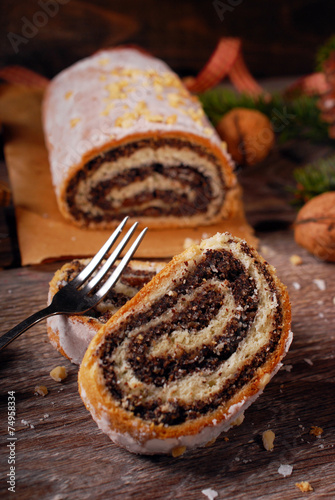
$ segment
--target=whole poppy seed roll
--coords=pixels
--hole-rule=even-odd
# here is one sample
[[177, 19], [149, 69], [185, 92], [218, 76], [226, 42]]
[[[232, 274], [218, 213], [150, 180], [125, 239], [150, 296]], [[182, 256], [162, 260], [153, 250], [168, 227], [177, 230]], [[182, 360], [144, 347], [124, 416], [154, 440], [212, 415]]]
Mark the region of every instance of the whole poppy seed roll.
[[234, 217], [240, 206], [240, 189], [233, 171], [233, 165], [216, 132], [206, 117], [198, 99], [190, 94], [175, 73], [162, 61], [134, 49], [117, 48], [99, 52], [73, 65], [54, 78], [47, 89], [43, 105], [43, 123], [53, 182], [60, 211], [66, 219], [81, 227], [96, 228], [110, 228], [126, 215], [152, 227], [182, 227], [212, 224], [226, 218]]

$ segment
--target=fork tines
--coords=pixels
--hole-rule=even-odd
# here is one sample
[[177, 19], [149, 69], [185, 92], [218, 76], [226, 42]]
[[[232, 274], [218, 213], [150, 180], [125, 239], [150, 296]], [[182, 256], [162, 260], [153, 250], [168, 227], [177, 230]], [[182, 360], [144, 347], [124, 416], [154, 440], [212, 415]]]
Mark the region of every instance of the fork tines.
[[[80, 291], [84, 296], [95, 288], [101, 281], [106, 274], [113, 265], [129, 241], [135, 230], [138, 225], [138, 221], [134, 223], [97, 273], [89, 282], [85, 283], [88, 277], [97, 269], [99, 265], [122, 232], [129, 217], [125, 217], [110, 237], [85, 268], [70, 283], [77, 288], [84, 284]], [[110, 289], [116, 282], [131, 259], [143, 238], [148, 228], [146, 228], [141, 231], [111, 275], [95, 294], [99, 301], [103, 299]]]

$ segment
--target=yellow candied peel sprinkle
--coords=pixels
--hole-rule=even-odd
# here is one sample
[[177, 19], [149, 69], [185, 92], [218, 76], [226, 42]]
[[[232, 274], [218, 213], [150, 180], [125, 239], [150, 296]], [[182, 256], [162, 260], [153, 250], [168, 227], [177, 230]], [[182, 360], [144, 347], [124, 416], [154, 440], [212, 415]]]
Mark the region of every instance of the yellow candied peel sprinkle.
[[209, 136], [212, 135], [213, 135], [213, 130], [208, 127], [205, 127], [204, 129], [204, 133]]
[[168, 96], [167, 97], [169, 105], [173, 107], [178, 107], [179, 105], [183, 105], [185, 102], [184, 97], [177, 93], [170, 93], [166, 95]]
[[184, 88], [180, 80], [177, 76], [172, 73], [166, 72], [161, 75], [162, 81], [165, 86], [175, 87], [180, 88]]
[[133, 79], [141, 75], [142, 73], [142, 71], [138, 69], [134, 68], [122, 68], [119, 73], [124, 76], [127, 76]]
[[196, 120], [203, 117], [204, 116], [204, 112], [202, 108], [195, 109], [193, 108], [188, 108], [187, 113], [195, 120]]
[[148, 111], [147, 105], [145, 101], [139, 101], [136, 105], [134, 109], [136, 113], [144, 113]]
[[109, 102], [105, 108], [100, 114], [103, 116], [107, 116], [114, 107], [114, 103], [113, 102]]
[[70, 120], [70, 124], [71, 128], [74, 128], [81, 120], [81, 118], [74, 118]]
[[177, 119], [177, 115], [175, 114], [171, 115], [166, 118], [166, 123], [171, 125], [175, 123], [176, 123]]
[[164, 88], [163, 87], [160, 83], [155, 82], [154, 85], [154, 90], [158, 93], [156, 94], [160, 94], [162, 93]]
[[105, 89], [108, 90], [110, 99], [123, 99], [127, 97], [127, 95], [125, 91], [125, 89], [129, 84], [127, 81], [123, 80], [119, 82], [117, 82], [111, 83], [105, 86]]
[[64, 96], [64, 97], [66, 100], [70, 99], [71, 96], [72, 98], [73, 92], [74, 91], [67, 91]]
[[138, 116], [134, 113], [128, 112], [123, 115], [118, 117], [115, 121], [115, 126], [123, 128], [128, 128], [132, 126], [134, 122], [134, 121], [137, 117]]
[[98, 64], [102, 66], [104, 66], [108, 64], [109, 63], [109, 59], [107, 58], [102, 58], [98, 60]]
[[145, 74], [148, 76], [156, 77], [158, 76], [159, 78], [159, 75], [156, 70], [155, 70], [152, 68], [147, 70], [146, 69]]
[[149, 122], [157, 122], [159, 123], [164, 122], [164, 118], [163, 115], [158, 115], [160, 114], [154, 115], [147, 114], [146, 117]]
[[99, 80], [102, 81], [106, 81], [107, 80], [107, 76], [104, 74], [102, 74], [99, 76]]

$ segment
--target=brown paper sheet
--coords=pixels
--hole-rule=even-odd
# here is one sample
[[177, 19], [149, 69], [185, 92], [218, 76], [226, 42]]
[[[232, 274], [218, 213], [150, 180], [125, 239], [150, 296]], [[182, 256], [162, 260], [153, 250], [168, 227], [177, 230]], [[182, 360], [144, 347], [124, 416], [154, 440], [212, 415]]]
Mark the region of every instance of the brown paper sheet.
[[[0, 88], [0, 118], [5, 130], [5, 155], [13, 196], [16, 214], [17, 228], [22, 265], [37, 264], [46, 261], [90, 256], [94, 254], [111, 234], [111, 230], [90, 230], [80, 229], [65, 221], [58, 209], [55, 195], [53, 189], [41, 123], [41, 106], [42, 90], [18, 86], [5, 85]], [[252, 229], [245, 220], [242, 204], [238, 218], [217, 224], [190, 229], [189, 228], [156, 230], [150, 228], [136, 253], [136, 258], [167, 259], [183, 251], [186, 237], [198, 241], [217, 232], [228, 231], [235, 235], [243, 238], [253, 245], [258, 245]]]

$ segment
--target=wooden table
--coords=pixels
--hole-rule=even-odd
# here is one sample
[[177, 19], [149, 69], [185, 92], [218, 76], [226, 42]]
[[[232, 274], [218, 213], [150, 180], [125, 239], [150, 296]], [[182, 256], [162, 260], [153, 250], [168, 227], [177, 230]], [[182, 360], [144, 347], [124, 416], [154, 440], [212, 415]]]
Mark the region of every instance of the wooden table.
[[[203, 491], [210, 488], [218, 493], [217, 499], [266, 499], [335, 498], [335, 405], [335, 370], [334, 357], [335, 294], [334, 265], [320, 262], [295, 245], [291, 226], [296, 211], [289, 205], [289, 196], [286, 186], [292, 182], [292, 168], [329, 152], [327, 148], [303, 143], [295, 143], [275, 150], [264, 163], [239, 174], [245, 190], [245, 203], [249, 220], [256, 228], [262, 255], [276, 267], [280, 277], [288, 287], [292, 303], [294, 340], [283, 367], [262, 395], [247, 411], [244, 423], [227, 434], [229, 441], [223, 435], [210, 447], [194, 451], [179, 458], [135, 456], [115, 446], [97, 427], [84, 407], [77, 391], [77, 368], [58, 354], [48, 342], [45, 321], [32, 328], [0, 354], [2, 384], [0, 405], [2, 422], [0, 455], [1, 465], [0, 498], [13, 498], [7, 490], [6, 475], [9, 471], [10, 441], [7, 430], [7, 411], [8, 391], [15, 391], [16, 417], [15, 426], [16, 492], [20, 500], [43, 499], [184, 499], [207, 499]], [[45, 305], [49, 282], [59, 263], [21, 268], [11, 254], [16, 245], [13, 237], [12, 212], [7, 209], [0, 219], [2, 240], [1, 258], [4, 268], [0, 273], [1, 332], [5, 331], [34, 311]], [[50, 369], [63, 364], [70, 374], [63, 383], [54, 382], [49, 375]], [[276, 434], [274, 451], [266, 451], [262, 445], [261, 434], [271, 428]], [[303, 481], [309, 481], [315, 491], [302, 494], [294, 484]], [[50, 393], [44, 397], [34, 395], [35, 385], [46, 385]], [[292, 465], [292, 474], [285, 477], [278, 472], [280, 465]], [[303, 260], [302, 266], [293, 266], [289, 259], [292, 254], [299, 254]], [[323, 433], [319, 438], [309, 433], [312, 426], [322, 427]]]

